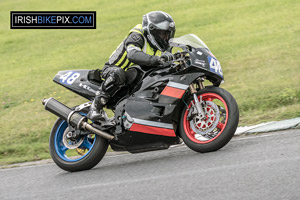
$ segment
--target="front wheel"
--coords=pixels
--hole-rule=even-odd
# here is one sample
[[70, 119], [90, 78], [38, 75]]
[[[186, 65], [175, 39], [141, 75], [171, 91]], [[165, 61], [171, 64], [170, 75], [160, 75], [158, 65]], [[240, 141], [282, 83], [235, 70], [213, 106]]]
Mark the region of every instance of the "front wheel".
[[230, 141], [234, 134], [238, 125], [239, 117], [239, 112], [237, 104], [235, 100], [230, 93], [225, 90], [221, 88], [211, 86], [197, 92], [197, 96], [198, 100], [202, 99], [202, 107], [204, 112], [204, 116], [200, 116], [196, 111], [195, 103], [192, 96], [187, 103], [188, 106], [184, 109], [181, 115], [180, 126], [180, 135], [187, 146], [193, 150], [199, 152], [208, 152], [215, 151], [223, 147]]
[[105, 154], [107, 150], [108, 146], [108, 141], [104, 138], [101, 137], [94, 134], [88, 133], [84, 135], [80, 136], [76, 138], [72, 138], [68, 137], [69, 130], [68, 123], [62, 119], [58, 119], [54, 125], [51, 132], [50, 136], [50, 140], [49, 147], [51, 156], [53, 160], [58, 166], [64, 170], [72, 172], [86, 170], [90, 169], [98, 164]]

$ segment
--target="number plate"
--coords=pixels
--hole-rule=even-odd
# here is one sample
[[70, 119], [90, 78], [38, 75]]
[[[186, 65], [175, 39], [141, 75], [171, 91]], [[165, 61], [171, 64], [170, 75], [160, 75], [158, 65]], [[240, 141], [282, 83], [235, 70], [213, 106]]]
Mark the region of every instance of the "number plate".
[[74, 83], [76, 79], [80, 77], [80, 73], [76, 72], [73, 72], [72, 71], [65, 73], [66, 74], [60, 76], [60, 78], [59, 78], [61, 83], [70, 85]]

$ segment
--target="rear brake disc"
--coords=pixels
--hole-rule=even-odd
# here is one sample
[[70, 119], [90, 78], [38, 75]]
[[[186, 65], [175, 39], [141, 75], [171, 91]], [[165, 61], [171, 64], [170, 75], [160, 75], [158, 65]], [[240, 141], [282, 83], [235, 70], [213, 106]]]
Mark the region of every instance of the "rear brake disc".
[[67, 137], [67, 136], [69, 132], [69, 128], [66, 128], [66, 130], [64, 132], [62, 140], [64, 141], [62, 141], [64, 145], [64, 146], [68, 148], [69, 149], [75, 149], [79, 147], [83, 142], [84, 141], [84, 137], [79, 137], [81, 138], [74, 139]]

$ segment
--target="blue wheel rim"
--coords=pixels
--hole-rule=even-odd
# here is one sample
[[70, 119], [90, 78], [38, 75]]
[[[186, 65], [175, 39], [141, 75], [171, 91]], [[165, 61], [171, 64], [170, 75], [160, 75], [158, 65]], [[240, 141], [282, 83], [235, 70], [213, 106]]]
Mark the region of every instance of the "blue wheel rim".
[[87, 156], [90, 153], [94, 146], [96, 139], [96, 135], [91, 142], [91, 138], [88, 138], [87, 135], [85, 136], [84, 137], [83, 143], [78, 147], [81, 148], [85, 148], [89, 150], [83, 155], [79, 157], [76, 156], [76, 158], [68, 157], [66, 154], [66, 153], [68, 149], [63, 143], [63, 136], [64, 132], [68, 127], [68, 125], [66, 121], [63, 121], [58, 127], [55, 134], [54, 140], [55, 150], [57, 155], [63, 160], [67, 162], [75, 162], [81, 160]]

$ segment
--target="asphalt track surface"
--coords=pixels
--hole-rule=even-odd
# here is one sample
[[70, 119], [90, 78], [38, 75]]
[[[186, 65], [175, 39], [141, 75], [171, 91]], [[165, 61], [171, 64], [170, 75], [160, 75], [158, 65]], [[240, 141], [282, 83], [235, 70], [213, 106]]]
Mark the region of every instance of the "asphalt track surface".
[[188, 149], [185, 145], [180, 145], [167, 150], [136, 154], [107, 155], [94, 169], [86, 171], [73, 173], [65, 172], [52, 163], [5, 169], [0, 169], [0, 199], [108, 199], [144, 199], [182, 199], [187, 200], [194, 199], [225, 200], [240, 199], [245, 200], [252, 199], [293, 200], [300, 199], [300, 129], [290, 130], [249, 136], [235, 137], [228, 145], [216, 152], [201, 154]]

